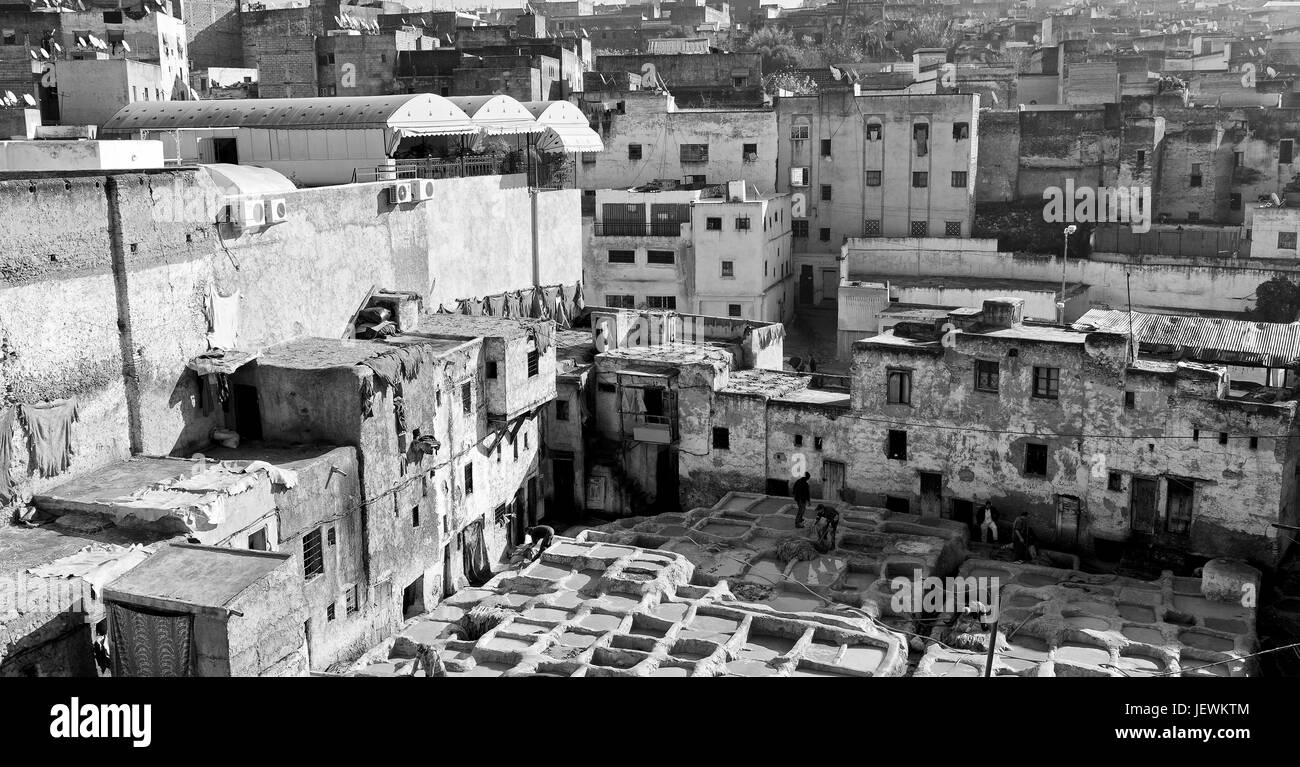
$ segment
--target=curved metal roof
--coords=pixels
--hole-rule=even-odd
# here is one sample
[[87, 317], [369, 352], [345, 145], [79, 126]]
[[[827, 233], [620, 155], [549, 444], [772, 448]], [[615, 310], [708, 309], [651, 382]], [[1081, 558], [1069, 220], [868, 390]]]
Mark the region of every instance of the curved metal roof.
[[590, 126], [589, 120], [579, 107], [568, 101], [534, 101], [521, 104], [534, 117], [538, 123], [547, 129], [545, 134], [538, 142], [538, 148], [544, 151], [563, 152], [603, 152], [604, 146], [600, 137]]
[[524, 105], [509, 96], [498, 94], [463, 97], [450, 97], [446, 99], [464, 111], [474, 123], [493, 135], [500, 135], [526, 133], [542, 133], [546, 127], [538, 124], [533, 115]]
[[139, 102], [124, 106], [109, 119], [103, 128], [104, 132], [125, 132], [195, 128], [255, 127], [266, 128], [408, 128], [433, 129], [448, 133], [474, 133], [477, 127], [460, 108], [443, 97], [427, 93], [386, 96], [303, 98], [289, 99], [234, 99], [230, 100]]

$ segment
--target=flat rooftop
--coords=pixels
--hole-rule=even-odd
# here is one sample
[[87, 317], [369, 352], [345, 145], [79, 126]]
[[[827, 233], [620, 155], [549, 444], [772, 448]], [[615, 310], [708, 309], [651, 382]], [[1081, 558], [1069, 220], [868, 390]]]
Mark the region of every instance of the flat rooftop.
[[[1023, 324], [1012, 327], [970, 331], [957, 330], [953, 332], [974, 337], [997, 338], [1054, 343], [1083, 345], [1088, 333], [1058, 326]], [[863, 344], [878, 346], [917, 347], [925, 347], [941, 344], [941, 339], [937, 336], [932, 340], [921, 340], [898, 336], [892, 329], [880, 334], [857, 341], [854, 345]]]
[[289, 554], [186, 544], [170, 544], [107, 586], [105, 593], [106, 599], [137, 597], [208, 607], [223, 608], [230, 604], [242, 593], [267, 574], [290, 561]]
[[[1060, 282], [1034, 280], [978, 277], [920, 276], [903, 276], [867, 273], [861, 274], [851, 274], [847, 285], [857, 287], [867, 287], [889, 283], [891, 287], [936, 289], [941, 288], [997, 291], [1006, 292], [1038, 292], [1056, 294], [1060, 292]], [[1078, 283], [1066, 283], [1066, 296], [1070, 297], [1084, 293], [1089, 289], [1089, 285]]]
[[385, 341], [318, 338], [314, 337], [297, 339], [265, 349], [257, 360], [261, 366], [305, 370], [320, 370], [358, 365], [369, 359], [388, 353], [398, 348], [413, 345], [430, 346], [437, 352], [449, 351], [460, 345], [464, 341], [423, 335], [402, 334], [388, 337]]
[[485, 315], [443, 314], [434, 313], [421, 315], [418, 326], [418, 333], [439, 337], [449, 337], [465, 339], [480, 337], [507, 338], [524, 338], [533, 327], [548, 320], [536, 318], [510, 318]]
[[732, 363], [732, 353], [721, 345], [704, 345], [673, 342], [648, 346], [629, 346], [611, 349], [597, 355], [597, 360], [606, 359], [616, 362], [620, 361], [633, 362], [659, 362], [672, 365], [695, 364], [711, 365], [719, 369], [728, 366]]

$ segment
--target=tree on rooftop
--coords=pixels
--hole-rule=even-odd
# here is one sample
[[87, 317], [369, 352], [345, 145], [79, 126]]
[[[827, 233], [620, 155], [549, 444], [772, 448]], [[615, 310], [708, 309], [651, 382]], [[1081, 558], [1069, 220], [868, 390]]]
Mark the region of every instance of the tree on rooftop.
[[1257, 302], [1253, 312], [1255, 319], [1266, 322], [1289, 323], [1294, 322], [1300, 314], [1300, 286], [1283, 275], [1278, 275], [1258, 285], [1255, 294]]
[[800, 52], [792, 35], [788, 32], [772, 27], [763, 27], [747, 37], [742, 46], [742, 50], [759, 53], [762, 57], [762, 71], [773, 73], [799, 66], [801, 59]]

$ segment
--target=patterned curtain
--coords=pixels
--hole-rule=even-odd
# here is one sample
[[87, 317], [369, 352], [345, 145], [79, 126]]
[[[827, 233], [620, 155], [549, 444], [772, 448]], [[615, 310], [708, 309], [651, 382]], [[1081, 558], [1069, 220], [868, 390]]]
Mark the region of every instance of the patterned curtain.
[[147, 610], [115, 603], [108, 603], [112, 613], [111, 651], [114, 677], [194, 677], [193, 661], [192, 630], [193, 616], [189, 614], [173, 614]]

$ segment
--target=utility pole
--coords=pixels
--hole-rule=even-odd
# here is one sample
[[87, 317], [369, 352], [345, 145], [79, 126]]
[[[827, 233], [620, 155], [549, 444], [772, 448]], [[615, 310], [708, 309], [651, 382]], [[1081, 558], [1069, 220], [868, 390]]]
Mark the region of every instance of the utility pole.
[[1071, 224], [1064, 229], [1063, 247], [1062, 256], [1062, 278], [1058, 304], [1058, 324], [1065, 324], [1065, 317], [1066, 268], [1068, 259], [1068, 247], [1069, 237], [1078, 230], [1076, 225]]
[[993, 664], [995, 655], [999, 621], [995, 619], [992, 624], [989, 635], [984, 677], [988, 678], [992, 677]]

